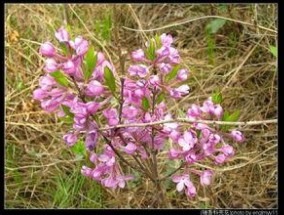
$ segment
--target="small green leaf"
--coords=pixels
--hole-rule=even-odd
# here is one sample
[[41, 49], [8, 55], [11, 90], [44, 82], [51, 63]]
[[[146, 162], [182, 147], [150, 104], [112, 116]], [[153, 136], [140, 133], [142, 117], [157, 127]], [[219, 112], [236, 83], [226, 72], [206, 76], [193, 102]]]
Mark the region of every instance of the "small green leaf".
[[59, 46], [63, 54], [64, 55], [68, 55], [69, 53], [68, 47], [67, 47], [65, 43], [60, 43], [60, 45]]
[[88, 80], [91, 76], [96, 65], [97, 61], [97, 55], [94, 50], [94, 48], [95, 47], [91, 46], [88, 51], [85, 57], [85, 61], [86, 69], [84, 71], [84, 75], [86, 80]]
[[146, 50], [145, 53], [148, 59], [149, 58], [150, 60], [154, 60], [155, 58], [155, 39], [151, 39], [150, 42], [149, 46]]
[[61, 105], [62, 108], [65, 114], [69, 116], [74, 117], [74, 114], [70, 112], [70, 107], [69, 107], [65, 105]]
[[69, 83], [67, 77], [60, 71], [56, 71], [48, 74], [52, 75], [51, 76], [55, 78], [56, 82], [65, 87], [68, 87]]
[[230, 115], [228, 111], [225, 111], [222, 118], [222, 121], [230, 121], [228, 120]]
[[214, 93], [212, 96], [212, 99], [213, 103], [218, 104], [219, 104], [223, 101], [221, 92], [218, 90], [215, 92]]
[[142, 105], [143, 109], [147, 111], [150, 107], [150, 104], [147, 98], [145, 97], [143, 97], [142, 101]]
[[165, 81], [167, 82], [173, 79], [177, 76], [178, 70], [179, 72], [180, 67], [181, 66], [177, 65], [173, 67], [172, 71], [165, 76]]
[[278, 52], [277, 47], [273, 46], [270, 46], [270, 51], [277, 59], [277, 56]]
[[226, 20], [222, 19], [217, 19], [213, 20], [207, 24], [206, 29], [207, 32], [213, 34], [217, 33], [218, 30], [223, 27], [226, 22]]
[[59, 119], [66, 124], [68, 124], [69, 125], [74, 123], [74, 115], [73, 117], [68, 115], [65, 116]]
[[155, 38], [156, 44], [156, 48], [157, 50], [161, 48], [162, 46], [161, 38], [160, 35], [156, 35]]
[[[222, 121], [231, 122], [236, 122], [239, 118], [240, 114], [240, 110], [237, 110], [235, 111], [231, 114], [228, 113], [230, 112], [225, 111], [224, 115], [223, 113]], [[223, 125], [219, 127], [222, 129], [220, 130], [226, 131], [231, 127], [233, 126], [227, 125]]]
[[77, 143], [73, 145], [71, 149], [72, 151], [73, 152], [77, 155], [82, 155], [83, 157], [86, 153], [85, 145], [83, 140], [80, 139]]
[[240, 110], [238, 110], [234, 111], [231, 115], [230, 114], [229, 121], [234, 122], [236, 122], [239, 118], [240, 114]]
[[116, 86], [115, 79], [113, 74], [111, 70], [106, 66], [104, 70], [104, 76], [105, 82], [108, 87], [114, 96], [115, 96]]
[[156, 103], [159, 104], [164, 100], [165, 96], [165, 94], [163, 92], [159, 94], [156, 99]]

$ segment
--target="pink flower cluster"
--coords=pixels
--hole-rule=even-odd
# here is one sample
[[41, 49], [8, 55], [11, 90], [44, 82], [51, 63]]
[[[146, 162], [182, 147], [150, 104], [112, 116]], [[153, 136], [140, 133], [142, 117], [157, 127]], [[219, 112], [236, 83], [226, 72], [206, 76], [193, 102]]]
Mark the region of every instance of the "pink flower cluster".
[[[133, 179], [133, 175], [124, 175], [118, 163], [117, 151], [123, 156], [137, 157], [142, 160], [150, 159], [150, 152], [154, 150], [158, 153], [168, 149], [168, 158], [181, 160], [185, 163], [179, 174], [172, 175], [172, 181], [177, 184], [177, 192], [184, 191], [188, 197], [194, 197], [197, 191], [191, 179], [195, 175], [199, 177], [201, 185], [210, 185], [213, 174], [213, 170], [195, 170], [189, 167], [195, 163], [204, 160], [212, 160], [214, 164], [220, 165], [229, 160], [234, 154], [234, 148], [228, 144], [229, 139], [240, 143], [244, 141], [243, 135], [240, 131], [234, 130], [229, 133], [223, 131], [219, 128], [196, 122], [186, 126], [176, 122], [171, 122], [152, 126], [115, 128], [117, 124], [148, 123], [163, 120], [170, 120], [175, 118], [175, 114], [168, 112], [171, 99], [179, 99], [189, 94], [190, 88], [187, 84], [182, 84], [188, 79], [189, 71], [184, 68], [180, 68], [180, 57], [178, 51], [172, 46], [173, 38], [169, 35], [163, 34], [148, 41], [145, 48], [134, 51], [131, 55], [133, 62], [128, 68], [128, 77], [123, 77], [121, 83], [119, 91], [113, 92], [104, 76], [106, 67], [114, 73], [114, 66], [109, 63], [101, 52], [96, 53], [96, 63], [90, 76], [86, 78], [84, 74], [84, 65], [89, 46], [88, 42], [80, 36], [71, 41], [69, 34], [64, 28], [59, 28], [55, 35], [60, 44], [66, 48], [66, 52], [60, 51], [50, 42], [43, 43], [39, 51], [46, 58], [44, 70], [46, 74], [39, 79], [39, 87], [34, 91], [33, 98], [40, 101], [43, 109], [49, 112], [57, 112], [58, 116], [63, 117], [67, 115], [73, 119], [72, 128], [65, 134], [63, 138], [67, 145], [71, 146], [77, 143], [80, 138], [84, 140], [86, 148], [90, 153], [90, 160], [93, 164], [93, 168], [85, 166], [82, 167], [82, 174], [99, 182], [104, 186], [110, 188], [125, 187], [126, 181]], [[223, 110], [220, 104], [215, 104], [210, 97], [200, 106], [194, 103], [187, 110], [186, 117], [191, 120], [205, 119], [210, 120], [222, 120]], [[59, 84], [53, 74], [61, 70], [64, 77], [68, 80], [68, 84]], [[95, 148], [103, 149], [103, 153], [95, 153]]]

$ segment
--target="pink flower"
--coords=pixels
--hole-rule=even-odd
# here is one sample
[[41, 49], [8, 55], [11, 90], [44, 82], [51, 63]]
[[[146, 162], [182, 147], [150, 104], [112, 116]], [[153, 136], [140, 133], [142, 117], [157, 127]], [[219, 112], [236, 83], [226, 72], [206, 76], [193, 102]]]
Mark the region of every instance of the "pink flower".
[[56, 82], [53, 77], [49, 75], [46, 75], [39, 78], [39, 86], [44, 90], [50, 90], [52, 87], [56, 85]]
[[158, 86], [160, 83], [160, 79], [158, 75], [151, 75], [149, 79], [149, 83], [153, 86]]
[[78, 136], [72, 132], [69, 133], [64, 135], [63, 138], [67, 145], [68, 144], [70, 146], [74, 145], [77, 141], [78, 140]]
[[194, 197], [196, 194], [196, 189], [192, 182], [190, 181], [189, 176], [188, 174], [184, 174], [180, 176], [173, 176], [172, 178], [173, 182], [177, 183], [177, 184], [176, 188], [178, 192], [181, 192], [184, 188], [185, 190], [185, 194], [189, 197]]
[[95, 164], [98, 159], [98, 157], [96, 153], [92, 152], [89, 159], [90, 159], [91, 162]]
[[85, 90], [85, 94], [88, 96], [99, 96], [103, 93], [104, 89], [104, 88], [101, 83], [95, 80], [91, 80], [93, 81], [90, 81]]
[[202, 107], [201, 108], [202, 112], [207, 113], [214, 114], [215, 109], [214, 104], [211, 99], [211, 97], [205, 101], [204, 102]]
[[67, 31], [62, 27], [60, 28], [59, 28], [55, 34], [55, 36], [59, 41], [60, 42], [68, 42], [69, 40], [69, 35]]
[[146, 60], [145, 59], [145, 55], [143, 50], [142, 49], [138, 49], [138, 50], [132, 52], [131, 55], [132, 59], [139, 62], [140, 61]]
[[171, 46], [172, 42], [173, 44], [173, 39], [171, 35], [170, 34], [166, 35], [164, 32], [160, 37], [162, 45], [167, 47]]
[[129, 71], [130, 76], [136, 76], [136, 75], [140, 77], [141, 78], [142, 78], [146, 77], [149, 72], [148, 69], [148, 67], [144, 65], [140, 64], [141, 65], [131, 65], [128, 69], [128, 73]]
[[220, 148], [220, 151], [224, 153], [224, 155], [228, 157], [232, 157], [234, 154], [234, 148], [231, 146], [227, 144], [223, 146]]
[[91, 132], [89, 132], [87, 133], [85, 141], [85, 145], [88, 150], [91, 151], [94, 149], [97, 143], [98, 135], [96, 131], [95, 130]]
[[170, 64], [166, 63], [162, 63], [158, 65], [159, 69], [160, 69], [161, 73], [166, 74], [168, 74], [170, 71], [171, 73], [172, 67]]
[[194, 104], [192, 104], [191, 108], [188, 109], [187, 113], [187, 117], [192, 120], [194, 120], [201, 115], [201, 112], [200, 107]]
[[131, 106], [123, 108], [122, 113], [125, 118], [129, 119], [133, 119], [137, 116], [138, 112], [137, 108], [134, 107], [134, 106]]
[[223, 114], [223, 110], [221, 106], [219, 104], [214, 107], [214, 112], [215, 116], [219, 119], [221, 118]]
[[234, 140], [238, 142], [243, 142], [244, 140], [244, 136], [243, 135], [240, 131], [234, 130], [232, 132], [231, 130], [231, 135]]
[[117, 176], [118, 185], [120, 188], [124, 188], [126, 183], [125, 184], [126, 181], [134, 179], [134, 176], [130, 175], [126, 176]]
[[94, 102], [89, 102], [86, 104], [88, 113], [91, 114], [92, 114], [96, 113], [99, 108], [100, 108], [100, 104], [96, 102], [92, 101]]
[[170, 54], [170, 50], [169, 47], [162, 46], [161, 48], [156, 51], [156, 53], [158, 57], [159, 60], [157, 61], [160, 62], [164, 61], [164, 57], [165, 58]]
[[46, 91], [41, 88], [39, 88], [33, 91], [33, 99], [40, 100], [46, 98], [48, 95]]
[[81, 36], [78, 36], [78, 37], [74, 39], [76, 40], [74, 42], [72, 41], [69, 42], [70, 46], [75, 50], [76, 50], [77, 55], [80, 55], [81, 56], [85, 54], [88, 50], [88, 41], [84, 40]]
[[133, 153], [137, 150], [137, 146], [133, 143], [129, 143], [124, 147], [124, 151], [128, 154], [130, 155], [135, 154]]
[[90, 177], [92, 173], [92, 169], [86, 166], [82, 166], [81, 170], [81, 174], [87, 177]]
[[114, 126], [118, 124], [119, 120], [118, 119], [118, 115], [117, 110], [113, 108], [108, 108], [110, 109], [107, 109], [103, 111], [103, 115], [108, 119], [108, 123], [110, 126]]
[[63, 64], [62, 69], [65, 73], [69, 75], [73, 75], [76, 69], [74, 62], [71, 60], [69, 60], [64, 63]]
[[180, 192], [184, 189], [185, 186], [189, 186], [191, 182], [189, 178], [189, 175], [187, 174], [183, 174], [185, 175], [176, 176], [178, 175], [173, 176], [172, 179], [173, 182], [177, 183], [176, 189], [179, 193]]
[[178, 51], [174, 48], [171, 47], [169, 48], [170, 52], [169, 59], [172, 64], [179, 64], [180, 62], [180, 57]]
[[178, 71], [177, 78], [178, 80], [183, 81], [187, 80], [188, 76], [188, 72], [189, 74], [188, 70], [184, 69], [182, 69]]
[[211, 170], [206, 170], [202, 172], [200, 176], [200, 182], [202, 186], [210, 185], [213, 174], [213, 171]]
[[56, 61], [52, 58], [48, 58], [47, 60], [46, 58], [44, 70], [49, 73], [56, 71], [58, 69], [58, 65]]
[[181, 152], [173, 148], [172, 147], [169, 151], [168, 155], [169, 159], [175, 159], [179, 157], [181, 153]]
[[39, 51], [41, 55], [42, 54], [43, 56], [50, 57], [54, 57], [56, 54], [56, 50], [52, 43], [48, 42], [46, 42], [42, 44]]
[[183, 136], [178, 139], [178, 143], [182, 148], [183, 151], [188, 151], [193, 148], [196, 143], [197, 143], [197, 139], [193, 134], [193, 133], [189, 131], [190, 132], [186, 131]]
[[191, 88], [187, 85], [181, 85], [181, 86], [175, 89], [170, 90], [170, 95], [175, 98], [181, 98], [183, 96], [188, 94], [190, 89]]
[[223, 154], [222, 153], [218, 154], [215, 158], [215, 163], [217, 164], [221, 164], [225, 162], [227, 157]]

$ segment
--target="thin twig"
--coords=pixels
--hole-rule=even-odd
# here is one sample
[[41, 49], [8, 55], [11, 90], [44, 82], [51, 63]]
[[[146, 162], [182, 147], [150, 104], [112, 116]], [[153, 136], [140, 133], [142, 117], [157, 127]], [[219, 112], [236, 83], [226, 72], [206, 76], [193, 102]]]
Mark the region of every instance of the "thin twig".
[[99, 130], [108, 130], [117, 128], [136, 127], [143, 127], [157, 125], [161, 124], [177, 122], [186, 123], [202, 123], [206, 124], [225, 125], [231, 125], [242, 126], [266, 124], [274, 124], [278, 122], [278, 120], [276, 119], [264, 120], [258, 121], [238, 122], [217, 121], [207, 120], [192, 120], [185, 118], [175, 118], [177, 119], [173, 119], [157, 121], [146, 123], [135, 123], [125, 124], [121, 124], [111, 127], [106, 127], [98, 129]]
[[[160, 27], [151, 29], [136, 29], [130, 28], [123, 26], [122, 27], [127, 30], [141, 32], [149, 32], [156, 31], [172, 27], [185, 24], [199, 20], [213, 18], [217, 18], [226, 20], [242, 24], [252, 26], [256, 27], [254, 26], [256, 25], [251, 23], [240, 21], [235, 19], [227, 18], [229, 17], [217, 16], [202, 16], [204, 17], [199, 17], [192, 19], [181, 22], [174, 23]], [[258, 28], [272, 32], [276, 33], [279, 31], [271, 29], [258, 25], [257, 26]]]

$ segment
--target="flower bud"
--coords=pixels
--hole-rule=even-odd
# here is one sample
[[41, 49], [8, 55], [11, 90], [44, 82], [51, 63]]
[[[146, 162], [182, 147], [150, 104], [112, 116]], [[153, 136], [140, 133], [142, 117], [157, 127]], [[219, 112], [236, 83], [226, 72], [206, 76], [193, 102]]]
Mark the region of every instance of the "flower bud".
[[142, 49], [138, 49], [138, 50], [132, 52], [131, 55], [131, 56], [134, 61], [139, 61], [137, 62], [145, 60], [145, 55], [143, 50]]
[[130, 76], [134, 76], [138, 75], [141, 79], [142, 78], [146, 77], [149, 72], [148, 70], [148, 66], [147, 68], [146, 66], [141, 64], [142, 65], [131, 65], [128, 70], [128, 71], [130, 75]]
[[100, 107], [100, 104], [96, 102], [92, 101], [94, 102], [89, 102], [85, 105], [87, 105], [87, 110], [89, 114], [93, 114], [97, 112], [97, 111]]
[[35, 90], [34, 89], [33, 95], [33, 99], [38, 100], [40, 100], [46, 97], [47, 97], [47, 95], [46, 91], [42, 90], [44, 89], [39, 88]]
[[200, 182], [202, 186], [210, 185], [212, 176], [213, 176], [213, 171], [211, 170], [206, 170], [202, 172], [200, 176]]
[[221, 106], [218, 104], [219, 105], [216, 105], [214, 110], [214, 114], [219, 120], [221, 118], [223, 114], [223, 110]]
[[90, 81], [85, 90], [85, 94], [88, 96], [99, 96], [103, 93], [104, 89], [104, 88], [101, 83], [95, 80], [91, 80], [93, 81]]
[[68, 60], [68, 61], [64, 63], [62, 69], [65, 73], [69, 75], [73, 75], [76, 69], [74, 62], [70, 60]]
[[166, 74], [170, 73], [172, 69], [172, 66], [169, 64], [165, 63], [161, 63], [160, 65], [159, 63], [159, 68], [161, 72], [161, 73]]
[[224, 154], [220, 154], [216, 156], [215, 159], [215, 163], [217, 164], [221, 164], [225, 162], [226, 160], [226, 156]]
[[49, 73], [56, 71], [58, 68], [57, 62], [52, 58], [48, 58], [47, 60], [46, 58], [44, 70]]
[[171, 35], [168, 34], [167, 36], [164, 32], [160, 37], [162, 45], [168, 47], [173, 43], [173, 39]]
[[220, 151], [224, 153], [224, 155], [228, 157], [232, 157], [234, 154], [234, 148], [232, 146], [228, 145], [225, 145], [221, 147]]
[[67, 31], [62, 27], [60, 28], [59, 28], [55, 34], [55, 36], [59, 41], [60, 42], [68, 42], [69, 40], [69, 35]]
[[46, 42], [42, 44], [39, 51], [40, 53], [41, 54], [46, 57], [54, 57], [56, 53], [56, 50], [52, 43], [48, 42]]
[[182, 69], [178, 71], [177, 78], [178, 80], [183, 81], [187, 80], [188, 76], [188, 72], [189, 74], [188, 70], [184, 69]]
[[134, 143], [128, 143], [126, 147], [125, 146], [124, 150], [127, 154], [131, 155], [136, 151], [137, 147]]
[[68, 146], [72, 146], [73, 145], [77, 142], [78, 138], [76, 134], [72, 133], [67, 133], [69, 134], [65, 134], [63, 137], [64, 140]]
[[244, 140], [244, 136], [243, 135], [240, 131], [234, 130], [232, 132], [231, 130], [231, 135], [234, 140], [238, 142], [243, 142]]

